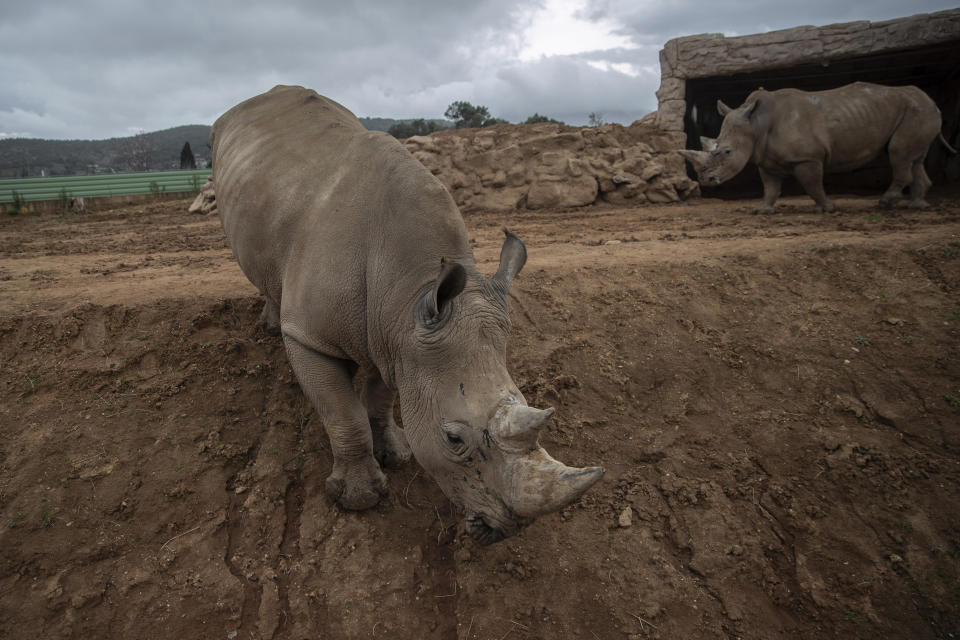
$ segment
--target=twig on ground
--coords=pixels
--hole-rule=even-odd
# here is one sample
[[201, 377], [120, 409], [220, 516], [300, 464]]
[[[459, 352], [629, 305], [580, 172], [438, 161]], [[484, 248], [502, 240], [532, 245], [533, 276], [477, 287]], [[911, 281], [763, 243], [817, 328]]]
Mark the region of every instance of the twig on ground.
[[177, 535], [167, 541], [160, 547], [159, 551], [161, 551], [171, 542], [179, 538], [195, 531], [202, 527], [198, 526], [187, 531]]
[[406, 504], [408, 508], [413, 509], [413, 507], [410, 503], [408, 497], [409, 490], [413, 482], [419, 474], [420, 470], [421, 469], [417, 469], [411, 478], [406, 487], [403, 493], [403, 497]]
[[653, 628], [655, 631], [657, 627], [648, 621], [645, 620], [639, 616], [635, 614], [630, 614], [634, 616], [641, 624], [641, 628], [643, 628], [643, 625], [646, 624]]

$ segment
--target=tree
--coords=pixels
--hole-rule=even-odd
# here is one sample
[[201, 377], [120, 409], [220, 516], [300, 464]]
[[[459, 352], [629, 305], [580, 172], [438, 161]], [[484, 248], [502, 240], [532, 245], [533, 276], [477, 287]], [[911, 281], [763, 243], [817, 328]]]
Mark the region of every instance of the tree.
[[182, 149], [180, 155], [180, 170], [191, 169], [196, 169], [197, 165], [195, 157], [190, 146], [189, 141], [186, 141]]
[[524, 123], [525, 124], [547, 123], [566, 124], [561, 121], [545, 116], [535, 112], [534, 114], [527, 119]]
[[465, 101], [457, 101], [450, 104], [444, 114], [447, 119], [454, 121], [455, 129], [484, 127], [499, 124], [507, 123], [506, 120], [491, 117], [487, 106], [475, 105]]
[[603, 117], [602, 113], [596, 112], [591, 112], [588, 116], [589, 126], [602, 126], [606, 123]]
[[396, 138], [401, 139], [408, 138], [412, 136], [427, 135], [440, 129], [437, 123], [420, 118], [409, 121], [402, 121], [392, 126], [388, 129], [388, 133]]

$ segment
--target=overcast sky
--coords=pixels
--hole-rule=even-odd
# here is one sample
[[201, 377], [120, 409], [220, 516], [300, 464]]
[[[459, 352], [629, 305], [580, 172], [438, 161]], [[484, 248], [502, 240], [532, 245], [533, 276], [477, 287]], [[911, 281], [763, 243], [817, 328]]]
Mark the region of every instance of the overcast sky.
[[188, 124], [210, 124], [230, 106], [279, 84], [302, 84], [341, 103], [359, 116], [442, 118], [448, 104], [459, 99], [489, 107], [491, 114], [517, 123], [536, 112], [574, 124], [585, 124], [590, 111], [600, 113], [606, 121], [630, 123], [656, 108], [655, 92], [659, 85], [658, 52], [669, 38], [708, 32], [743, 35], [808, 24], [819, 25], [855, 20], [880, 20], [957, 7], [957, 0], [801, 0], [536, 0], [406, 0], [313, 0], [168, 0], [159, 3], [140, 0], [0, 0], [0, 138], [105, 139]]

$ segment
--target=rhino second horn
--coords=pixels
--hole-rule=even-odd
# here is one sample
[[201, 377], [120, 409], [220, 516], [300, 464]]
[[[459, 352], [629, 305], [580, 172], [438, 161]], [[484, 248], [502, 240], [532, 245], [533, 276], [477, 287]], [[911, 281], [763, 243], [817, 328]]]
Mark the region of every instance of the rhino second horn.
[[509, 405], [499, 418], [497, 428], [499, 436], [506, 441], [524, 442], [536, 447], [540, 428], [554, 415], [553, 407], [543, 410], [525, 405]]
[[590, 488], [604, 476], [606, 470], [602, 467], [573, 468], [567, 466], [554, 459], [542, 448], [512, 463], [510, 470], [513, 475], [507, 504], [515, 514], [525, 518], [535, 518], [545, 514], [559, 510], [577, 500]]

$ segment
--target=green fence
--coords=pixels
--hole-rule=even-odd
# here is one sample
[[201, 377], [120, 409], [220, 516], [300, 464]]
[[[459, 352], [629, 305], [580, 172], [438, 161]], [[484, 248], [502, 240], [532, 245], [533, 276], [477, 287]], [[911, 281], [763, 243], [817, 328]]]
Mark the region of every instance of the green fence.
[[82, 176], [5, 179], [0, 180], [0, 203], [13, 203], [15, 191], [24, 202], [54, 201], [67, 197], [105, 197], [142, 194], [159, 194], [198, 191], [212, 173], [210, 169], [193, 170], [150, 172], [122, 174], [109, 174]]

